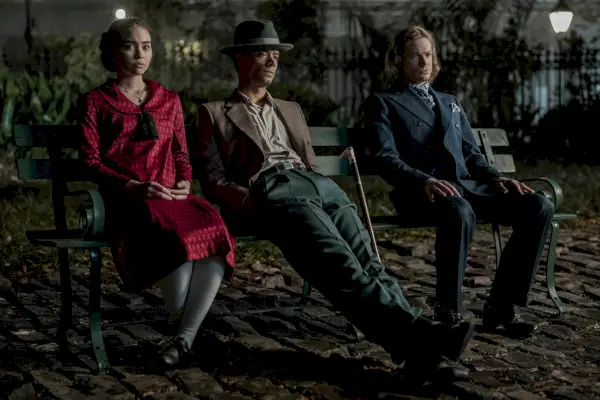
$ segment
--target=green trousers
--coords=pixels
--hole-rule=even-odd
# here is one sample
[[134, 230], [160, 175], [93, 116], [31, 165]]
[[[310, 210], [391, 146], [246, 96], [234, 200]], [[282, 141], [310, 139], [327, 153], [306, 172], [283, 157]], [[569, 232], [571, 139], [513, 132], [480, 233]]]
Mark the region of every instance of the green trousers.
[[422, 310], [411, 306], [405, 297], [396, 279], [388, 275], [372, 249], [370, 237], [357, 214], [356, 208], [344, 192], [330, 179], [317, 173], [294, 170], [286, 170], [261, 177], [251, 188], [252, 201], [258, 214], [258, 223], [261, 234], [280, 248], [285, 257], [295, 270], [321, 293], [373, 342], [387, 342], [400, 339], [410, 324], [421, 314]]

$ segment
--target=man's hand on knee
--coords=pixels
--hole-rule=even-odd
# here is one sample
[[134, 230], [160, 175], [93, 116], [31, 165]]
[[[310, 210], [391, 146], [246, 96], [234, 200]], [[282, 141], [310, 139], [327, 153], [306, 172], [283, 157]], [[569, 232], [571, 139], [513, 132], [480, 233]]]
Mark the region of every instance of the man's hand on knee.
[[498, 177], [494, 179], [495, 186], [504, 194], [513, 193], [517, 193], [523, 195], [523, 194], [534, 193], [534, 190], [529, 187], [523, 183], [517, 180], [504, 177]]
[[448, 181], [431, 178], [426, 181], [425, 186], [425, 191], [430, 201], [435, 202], [436, 197], [441, 197], [454, 196], [461, 197], [461, 196], [457, 189]]

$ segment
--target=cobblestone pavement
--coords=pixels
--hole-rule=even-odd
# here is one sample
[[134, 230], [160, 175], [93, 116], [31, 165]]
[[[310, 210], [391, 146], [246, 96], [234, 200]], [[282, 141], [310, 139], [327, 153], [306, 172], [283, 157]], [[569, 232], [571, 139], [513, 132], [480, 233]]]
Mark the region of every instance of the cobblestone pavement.
[[[477, 332], [462, 360], [472, 372], [472, 379], [440, 387], [409, 388], [399, 382], [399, 370], [381, 348], [366, 341], [356, 341], [348, 323], [315, 292], [313, 304], [322, 306], [298, 311], [288, 310], [240, 315], [235, 313], [261, 308], [295, 304], [302, 282], [284, 260], [268, 264], [239, 265], [234, 282], [223, 286], [188, 362], [178, 370], [165, 372], [153, 366], [157, 345], [170, 330], [158, 291], [150, 290], [137, 294], [122, 293], [116, 284], [103, 284], [103, 304], [105, 327], [105, 338], [112, 366], [109, 375], [94, 375], [87, 325], [87, 267], [73, 267], [75, 300], [74, 318], [76, 326], [70, 333], [70, 359], [59, 362], [55, 336], [59, 306], [59, 280], [57, 274], [38, 280], [8, 280], [0, 277], [0, 398], [5, 399], [194, 399], [398, 399], [438, 398], [443, 399], [583, 399], [600, 398], [600, 308], [600, 237], [591, 229], [561, 232], [557, 276], [559, 294], [567, 306], [567, 315], [557, 317], [544, 288], [545, 269], [542, 265], [533, 289], [530, 306], [524, 314], [541, 324], [536, 336], [520, 341], [506, 338], [496, 333]], [[383, 236], [380, 242], [381, 254], [391, 273], [401, 279], [411, 300], [429, 310], [434, 289], [433, 240]], [[479, 324], [486, 288], [490, 285], [494, 261], [491, 235], [479, 231], [473, 246], [465, 286], [466, 314]]]

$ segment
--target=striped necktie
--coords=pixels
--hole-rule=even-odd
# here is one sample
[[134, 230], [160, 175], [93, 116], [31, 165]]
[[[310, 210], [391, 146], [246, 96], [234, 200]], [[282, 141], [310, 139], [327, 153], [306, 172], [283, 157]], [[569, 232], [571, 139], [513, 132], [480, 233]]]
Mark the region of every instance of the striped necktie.
[[422, 83], [420, 84], [412, 84], [410, 85], [416, 92], [425, 102], [429, 107], [433, 109], [435, 105], [434, 99], [433, 97], [429, 92], [429, 84], [427, 83]]

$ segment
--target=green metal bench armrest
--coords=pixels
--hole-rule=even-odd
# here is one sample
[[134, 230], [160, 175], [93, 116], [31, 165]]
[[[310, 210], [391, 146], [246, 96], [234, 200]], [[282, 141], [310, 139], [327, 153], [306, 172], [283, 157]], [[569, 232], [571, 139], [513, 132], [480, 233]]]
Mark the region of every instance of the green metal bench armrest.
[[72, 197], [83, 196], [88, 196], [91, 203], [82, 205], [79, 210], [80, 214], [80, 227], [82, 230], [84, 238], [96, 238], [102, 235], [103, 233], [105, 222], [105, 208], [103, 199], [99, 191], [91, 189], [86, 189], [69, 192], [66, 196]]
[[549, 186], [552, 192], [552, 198], [555, 208], [557, 212], [563, 201], [563, 192], [561, 187], [557, 181], [551, 178], [547, 177], [540, 177], [538, 178], [531, 178], [519, 180], [524, 183], [529, 182], [540, 182], [544, 183]]

